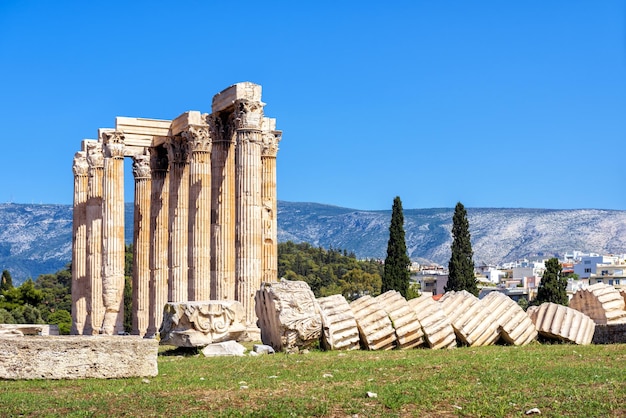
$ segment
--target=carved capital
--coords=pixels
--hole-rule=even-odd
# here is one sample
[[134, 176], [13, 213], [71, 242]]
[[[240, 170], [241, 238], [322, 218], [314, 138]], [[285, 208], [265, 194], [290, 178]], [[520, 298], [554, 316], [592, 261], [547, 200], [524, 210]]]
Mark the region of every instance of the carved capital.
[[281, 131], [272, 131], [270, 132], [264, 132], [262, 138], [262, 156], [272, 157], [276, 157], [279, 148], [278, 145], [281, 139], [282, 133]]
[[89, 142], [86, 147], [86, 153], [87, 161], [89, 165], [90, 169], [102, 168], [104, 164], [103, 148], [101, 143], [93, 142]]
[[189, 153], [187, 141], [183, 140], [180, 136], [168, 138], [165, 144], [167, 149], [169, 162], [172, 164], [177, 164], [186, 163], [188, 160], [188, 153]]
[[87, 161], [86, 152], [84, 151], [78, 151], [75, 155], [73, 161], [73, 172], [75, 177], [83, 176], [87, 176], [88, 174], [89, 165]]
[[194, 125], [190, 125], [187, 129], [181, 133], [181, 136], [188, 142], [189, 152], [211, 152], [212, 143], [209, 128], [209, 126]]
[[123, 132], [119, 131], [103, 131], [102, 134], [102, 139], [105, 156], [107, 158], [124, 158], [124, 147], [125, 149], [124, 140], [125, 138]]
[[261, 129], [263, 118], [263, 103], [258, 101], [252, 101], [245, 99], [235, 101], [235, 108], [234, 112], [236, 129]]
[[153, 147], [149, 148], [150, 157], [151, 170], [155, 172], [158, 171], [162, 172], [168, 170], [168, 153], [165, 147], [160, 146], [158, 147]]
[[151, 178], [150, 156], [146, 154], [137, 154], [133, 156], [133, 173], [136, 180], [141, 179]]

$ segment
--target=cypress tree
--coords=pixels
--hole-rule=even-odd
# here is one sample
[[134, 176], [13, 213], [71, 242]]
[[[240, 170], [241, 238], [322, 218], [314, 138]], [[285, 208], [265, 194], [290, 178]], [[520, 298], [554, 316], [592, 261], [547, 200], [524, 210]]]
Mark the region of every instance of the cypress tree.
[[452, 230], [453, 240], [451, 247], [451, 257], [448, 266], [449, 272], [448, 281], [444, 289], [446, 291], [456, 291], [465, 290], [478, 297], [478, 290], [477, 283], [474, 272], [473, 251], [471, 245], [471, 239], [469, 229], [469, 223], [467, 219], [467, 213], [462, 203], [458, 202], [455, 208]]
[[537, 297], [534, 303], [538, 305], [545, 302], [551, 302], [567, 306], [569, 302], [567, 295], [567, 279], [561, 276], [562, 267], [557, 258], [551, 258], [546, 263], [546, 269], [542, 277], [537, 293]]
[[389, 238], [387, 250], [387, 254], [384, 265], [381, 291], [396, 290], [406, 298], [410, 279], [410, 272], [409, 270], [410, 260], [407, 254], [405, 239], [404, 222], [402, 204], [400, 197], [396, 196], [393, 202], [391, 221], [389, 231]]
[[8, 270], [3, 270], [2, 273], [0, 280], [0, 291], [5, 291], [10, 289], [13, 288], [12, 280], [12, 276]]

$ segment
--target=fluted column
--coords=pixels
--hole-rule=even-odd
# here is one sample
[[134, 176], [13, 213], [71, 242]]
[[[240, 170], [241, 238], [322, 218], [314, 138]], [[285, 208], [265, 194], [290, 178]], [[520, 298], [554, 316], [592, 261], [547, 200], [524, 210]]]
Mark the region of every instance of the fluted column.
[[161, 325], [164, 307], [168, 300], [168, 242], [169, 184], [167, 150], [163, 147], [150, 148], [152, 178], [151, 187], [150, 230], [152, 234], [151, 238], [150, 259], [150, 306], [149, 323], [146, 335], [150, 337], [155, 336]]
[[273, 282], [277, 281], [278, 248], [277, 243], [277, 205], [276, 182], [276, 159], [281, 132], [277, 131], [263, 132], [262, 167], [262, 186], [261, 197], [263, 205], [262, 213], [263, 239], [261, 264], [262, 276], [262, 282]]
[[101, 333], [109, 335], [117, 334], [124, 331], [123, 322], [124, 317], [123, 304], [124, 278], [124, 258], [125, 252], [124, 237], [124, 136], [121, 132], [111, 131], [102, 133], [104, 153], [103, 203], [102, 272], [102, 283], [103, 301], [105, 312]]
[[87, 257], [86, 274], [87, 296], [87, 321], [84, 331], [85, 335], [94, 335], [99, 333], [104, 317], [104, 309], [102, 291], [102, 225], [103, 167], [103, 151], [101, 142], [89, 141], [86, 145], [87, 161], [89, 165], [88, 191], [86, 213], [87, 235]]
[[235, 150], [233, 124], [228, 118], [217, 115], [210, 115], [209, 124], [212, 130], [212, 140], [211, 169], [212, 175], [211, 182], [212, 186], [211, 195], [211, 252], [212, 256], [211, 269], [211, 298], [215, 300], [235, 300], [235, 294], [235, 190]]
[[87, 318], [87, 287], [86, 283], [87, 245], [87, 227], [86, 210], [88, 187], [88, 165], [85, 151], [80, 151], [75, 154], [73, 163], [74, 183], [73, 216], [72, 274], [71, 292], [72, 300], [71, 310], [72, 320], [71, 334], [76, 335], [83, 334]]
[[168, 250], [169, 270], [169, 293], [168, 300], [174, 302], [188, 301], [188, 230], [189, 176], [188, 149], [187, 142], [183, 137], [169, 137], [166, 143], [170, 167], [169, 172], [169, 226], [170, 238]]
[[254, 295], [261, 285], [262, 209], [261, 191], [262, 175], [261, 157], [262, 139], [261, 124], [263, 116], [262, 103], [245, 100], [240, 100], [235, 103], [235, 113], [237, 118], [235, 164], [236, 172], [235, 179], [236, 223], [235, 243], [236, 265], [236, 299], [243, 304], [246, 315], [247, 324], [251, 327], [256, 326], [256, 319]]
[[132, 288], [132, 334], [142, 336], [146, 334], [149, 323], [150, 291], [150, 219], [151, 197], [151, 178], [150, 157], [147, 153], [133, 156], [133, 171], [135, 182], [134, 205], [133, 265]]
[[190, 126], [181, 135], [187, 140], [190, 155], [189, 172], [190, 185], [189, 194], [189, 244], [188, 261], [189, 265], [188, 284], [188, 301], [203, 301], [211, 299], [211, 249], [210, 245], [211, 207], [211, 142], [208, 126]]

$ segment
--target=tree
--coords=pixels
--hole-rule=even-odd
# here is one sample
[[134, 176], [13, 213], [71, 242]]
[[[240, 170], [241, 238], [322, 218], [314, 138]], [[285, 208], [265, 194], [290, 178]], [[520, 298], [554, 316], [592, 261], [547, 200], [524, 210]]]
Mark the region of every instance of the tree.
[[389, 290], [396, 290], [406, 298], [409, 285], [410, 277], [409, 264], [410, 266], [410, 260], [407, 254], [405, 239], [404, 222], [402, 204], [400, 197], [396, 196], [393, 203], [391, 221], [389, 229], [389, 238], [387, 250], [387, 256], [385, 260], [382, 281], [381, 292], [385, 292]]
[[567, 306], [569, 302], [567, 295], [567, 279], [561, 275], [562, 271], [562, 267], [557, 258], [551, 258], [545, 263], [546, 269], [541, 280], [537, 293], [537, 297], [535, 303], [538, 305], [545, 302], [551, 302]]
[[477, 281], [474, 272], [473, 251], [471, 245], [471, 238], [469, 230], [469, 223], [467, 219], [467, 213], [461, 202], [458, 202], [455, 208], [452, 230], [453, 240], [451, 247], [451, 257], [448, 266], [449, 272], [448, 281], [444, 289], [446, 291], [456, 291], [465, 290], [478, 297], [478, 292]]
[[12, 276], [8, 270], [3, 270], [0, 280], [0, 292], [8, 290], [12, 288], [13, 288], [12, 280]]

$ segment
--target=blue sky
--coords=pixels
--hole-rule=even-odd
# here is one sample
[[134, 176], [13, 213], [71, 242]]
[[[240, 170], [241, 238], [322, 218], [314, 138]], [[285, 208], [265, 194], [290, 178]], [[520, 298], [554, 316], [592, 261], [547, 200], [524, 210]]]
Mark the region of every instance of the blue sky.
[[[275, 117], [283, 135], [278, 156], [278, 196], [279, 200], [316, 202], [359, 209], [391, 209], [394, 196], [401, 196], [404, 208], [453, 207], [459, 200], [467, 207], [593, 208], [626, 210], [626, 170], [624, 160], [626, 129], [626, 1], [526, 1], [262, 2], [157, 2], [16, 1], [0, 2], [0, 124], [1, 152], [0, 203], [72, 203], [72, 159], [83, 138], [96, 138], [97, 128], [113, 126], [116, 116], [171, 119], [188, 110], [210, 111], [212, 95], [237, 82], [250, 81], [262, 85], [266, 116]], [[130, 175], [125, 194], [132, 200], [132, 179]]]

